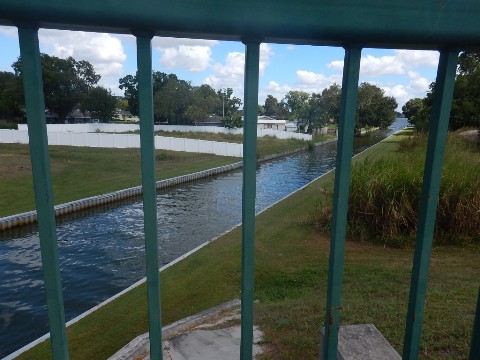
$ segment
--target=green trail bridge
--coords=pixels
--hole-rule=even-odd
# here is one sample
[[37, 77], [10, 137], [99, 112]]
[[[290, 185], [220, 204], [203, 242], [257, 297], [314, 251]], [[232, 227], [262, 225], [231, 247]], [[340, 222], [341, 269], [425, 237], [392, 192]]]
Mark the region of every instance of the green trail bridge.
[[[38, 28], [77, 30], [131, 34], [136, 35], [137, 45], [141, 138], [142, 185], [144, 190], [144, 206], [148, 296], [149, 328], [151, 343], [151, 359], [162, 359], [160, 303], [160, 279], [158, 269], [157, 223], [154, 155], [151, 43], [152, 36], [163, 36], [242, 41], [246, 46], [244, 100], [245, 122], [242, 215], [242, 273], [241, 360], [252, 359], [254, 267], [256, 133], [260, 46], [262, 42], [344, 47], [345, 51], [334, 197], [334, 203], [324, 343], [321, 358], [331, 360], [336, 359], [340, 314], [344, 250], [357, 93], [362, 47], [439, 50], [440, 54], [420, 209], [402, 359], [418, 359], [426, 288], [443, 158], [456, 71], [458, 53], [463, 50], [480, 50], [480, 2], [469, 0], [364, 0], [245, 0], [241, 1], [217, 0], [138, 0], [133, 2], [125, 0], [0, 0], [0, 25], [17, 26], [24, 77], [25, 96], [35, 192], [53, 356], [54, 360], [69, 359], [61, 286], [47, 139], [38, 36]], [[478, 304], [469, 360], [480, 359], [480, 322]]]

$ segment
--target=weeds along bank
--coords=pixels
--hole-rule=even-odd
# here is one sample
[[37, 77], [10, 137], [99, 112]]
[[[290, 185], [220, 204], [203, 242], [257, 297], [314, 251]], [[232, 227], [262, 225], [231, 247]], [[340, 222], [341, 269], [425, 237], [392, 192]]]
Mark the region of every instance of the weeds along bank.
[[[422, 186], [427, 140], [427, 135], [411, 135], [401, 140], [398, 151], [373, 162], [369, 157], [354, 165], [352, 171], [348, 219], [348, 232], [353, 239], [372, 241], [389, 246], [409, 246], [414, 244], [418, 220], [418, 211]], [[477, 144], [466, 141], [456, 133], [449, 133], [442, 176], [435, 231], [435, 245], [451, 245], [480, 244], [480, 149]], [[324, 229], [328, 226], [331, 215], [331, 207], [325, 206], [332, 193], [325, 191], [317, 215], [317, 225]]]

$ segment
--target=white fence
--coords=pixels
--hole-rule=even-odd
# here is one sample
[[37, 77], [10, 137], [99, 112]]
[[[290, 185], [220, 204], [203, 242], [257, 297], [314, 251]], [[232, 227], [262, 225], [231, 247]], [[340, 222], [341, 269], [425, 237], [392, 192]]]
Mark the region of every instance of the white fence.
[[[115, 133], [139, 131], [139, 125], [135, 124], [117, 124], [95, 123], [89, 123], [85, 124], [47, 124], [47, 132], [61, 132], [92, 133], [100, 132]], [[178, 132], [193, 132], [216, 133], [243, 134], [243, 129], [235, 129], [233, 130], [221, 127], [203, 126], [171, 125], [155, 125], [155, 131]], [[291, 138], [312, 141], [312, 136], [308, 134], [304, 134], [286, 131], [282, 131], [270, 129], [257, 129], [257, 137], [272, 136], [282, 139], [289, 139]], [[18, 124], [18, 130], [28, 131], [27, 124]]]
[[[118, 134], [90, 133], [84, 132], [80, 133], [74, 132], [48, 132], [48, 145], [55, 145], [109, 148], [140, 148], [140, 137], [136, 134]], [[211, 141], [155, 136], [155, 148], [158, 149], [213, 154], [226, 156], [243, 157], [243, 144], [216, 142]], [[14, 143], [29, 144], [28, 132], [23, 130], [0, 130], [0, 143]]]

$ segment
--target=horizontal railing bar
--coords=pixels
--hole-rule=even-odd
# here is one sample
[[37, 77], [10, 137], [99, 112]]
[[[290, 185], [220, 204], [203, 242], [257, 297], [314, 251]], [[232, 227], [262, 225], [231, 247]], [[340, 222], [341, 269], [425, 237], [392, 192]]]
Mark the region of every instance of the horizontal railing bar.
[[39, 27], [117, 33], [130, 33], [132, 28], [153, 31], [154, 35], [239, 41], [243, 38], [261, 37], [263, 42], [344, 46], [351, 44], [360, 44], [365, 47], [412, 48], [439, 49], [447, 47], [480, 48], [480, 2], [465, 0], [448, 1], [422, 0], [413, 3], [408, 0], [398, 0], [394, 2], [379, 0], [339, 2], [335, 0], [306, 0], [301, 2], [289, 0], [246, 0], [239, 2], [216, 0], [195, 1], [179, 0], [173, 2], [142, 0], [137, 0], [133, 7], [131, 1], [119, 0], [110, 6], [96, 0], [70, 1], [58, 0], [23, 0], [0, 0], [0, 25], [14, 25], [23, 22], [33, 22]]

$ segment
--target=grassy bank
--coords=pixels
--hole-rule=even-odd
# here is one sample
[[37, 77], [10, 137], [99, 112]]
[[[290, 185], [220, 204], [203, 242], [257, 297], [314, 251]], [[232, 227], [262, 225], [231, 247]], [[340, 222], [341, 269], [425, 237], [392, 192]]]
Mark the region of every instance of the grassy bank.
[[[50, 146], [49, 150], [51, 163], [53, 188], [55, 203], [58, 204], [139, 185], [141, 184], [140, 160], [140, 149], [110, 149], [58, 146]], [[28, 145], [16, 144], [0, 144], [0, 199], [0, 217], [27, 211], [34, 209], [34, 198], [31, 165]], [[242, 159], [212, 155], [156, 150], [156, 161], [157, 179], [160, 180], [232, 163]]]
[[[418, 217], [418, 205], [420, 201], [427, 143], [427, 136], [423, 134], [413, 134], [400, 142], [399, 149], [394, 156], [373, 160], [369, 158], [358, 163], [353, 167], [351, 179], [351, 189], [349, 203], [348, 228], [350, 235], [361, 240], [373, 241], [390, 246], [413, 246], [417, 229]], [[475, 143], [468, 142], [456, 133], [450, 133], [448, 138], [442, 175], [435, 231], [435, 243], [446, 245], [461, 245], [474, 243], [480, 246], [480, 152]], [[330, 206], [323, 208], [318, 222], [328, 229], [330, 221]]]
[[[262, 359], [318, 359], [320, 334], [325, 307], [329, 243], [327, 237], [315, 230], [314, 221], [322, 187], [332, 187], [333, 175], [327, 175], [258, 216], [256, 229], [255, 296], [260, 302], [255, 306], [256, 322], [265, 333], [264, 346], [267, 350]], [[402, 345], [413, 251], [378, 246], [348, 241], [346, 247], [346, 257], [342, 311], [342, 324], [374, 323], [400, 353]], [[476, 247], [463, 248], [441, 247], [435, 249], [432, 260], [421, 352], [421, 359], [454, 359], [467, 358], [480, 272], [480, 249]], [[162, 288], [162, 316], [165, 324], [231, 299], [240, 296], [240, 229], [236, 229], [161, 274]], [[105, 359], [138, 335], [147, 331], [146, 288], [141, 286], [77, 323], [68, 330], [72, 359]], [[399, 135], [373, 147], [354, 161], [361, 161], [367, 156], [372, 159], [396, 155]], [[45, 359], [50, 357], [49, 344], [45, 342], [25, 354], [19, 359]]]

